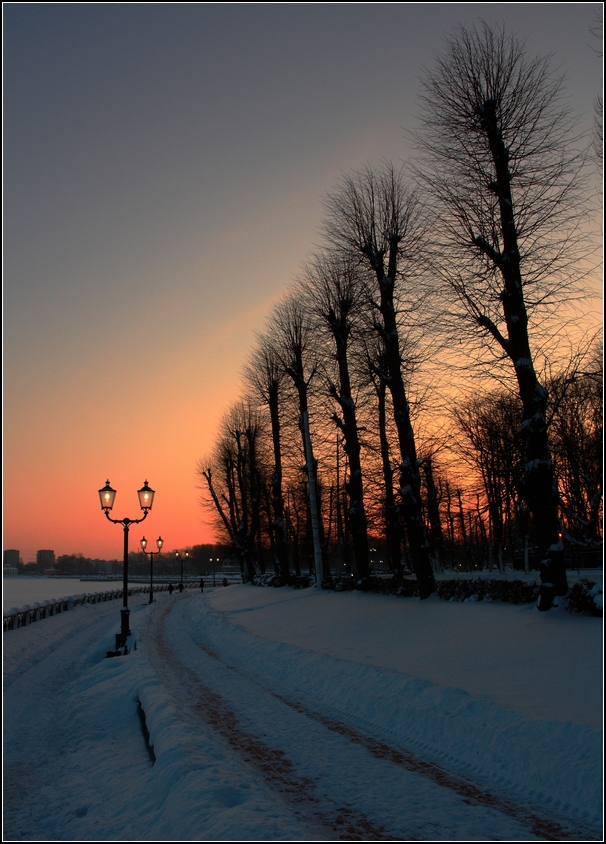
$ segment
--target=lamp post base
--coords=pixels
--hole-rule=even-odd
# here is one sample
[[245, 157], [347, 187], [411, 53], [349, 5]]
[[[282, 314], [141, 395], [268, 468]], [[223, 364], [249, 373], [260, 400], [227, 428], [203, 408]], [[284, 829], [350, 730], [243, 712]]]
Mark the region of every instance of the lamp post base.
[[127, 639], [131, 632], [129, 625], [129, 619], [130, 613], [129, 609], [123, 607], [121, 611], [121, 630], [120, 634], [121, 640], [121, 646], [127, 645], [126, 644]]

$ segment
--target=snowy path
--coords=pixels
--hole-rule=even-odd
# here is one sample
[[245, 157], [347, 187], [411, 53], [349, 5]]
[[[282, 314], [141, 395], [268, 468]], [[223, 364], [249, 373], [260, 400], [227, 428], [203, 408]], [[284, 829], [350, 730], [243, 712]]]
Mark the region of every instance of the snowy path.
[[363, 840], [468, 840], [486, 838], [505, 840], [533, 839], [561, 840], [592, 836], [588, 829], [556, 821], [548, 810], [542, 813], [450, 771], [408, 750], [391, 745], [369, 733], [368, 726], [330, 716], [300, 700], [291, 690], [287, 697], [267, 687], [267, 679], [252, 672], [246, 660], [234, 660], [234, 653], [221, 654], [218, 650], [227, 639], [206, 636], [199, 603], [196, 607], [199, 623], [192, 625], [187, 606], [178, 603], [166, 608], [153, 634], [156, 646], [152, 662], [162, 681], [173, 689], [178, 686], [180, 705], [193, 711], [231, 744], [231, 748], [295, 809], [300, 819], [324, 826], [323, 838]]
[[[262, 637], [241, 625], [275, 624], [280, 613], [288, 612], [290, 630], [327, 624], [326, 606], [360, 620], [360, 607], [345, 599], [339, 604], [326, 595], [236, 587], [204, 595], [162, 596], [150, 607], [143, 598], [131, 604], [131, 625], [138, 647], [125, 657], [105, 659], [120, 623], [117, 603], [89, 605], [4, 635], [4, 840], [163, 840], [601, 840], [601, 734], [587, 725], [527, 718], [463, 691], [415, 679], [401, 672]], [[393, 623], [405, 624], [401, 602], [380, 604]], [[331, 637], [331, 650], [349, 653], [349, 641]], [[494, 607], [495, 628], [511, 612]], [[594, 631], [586, 626], [584, 648], [593, 647]]]

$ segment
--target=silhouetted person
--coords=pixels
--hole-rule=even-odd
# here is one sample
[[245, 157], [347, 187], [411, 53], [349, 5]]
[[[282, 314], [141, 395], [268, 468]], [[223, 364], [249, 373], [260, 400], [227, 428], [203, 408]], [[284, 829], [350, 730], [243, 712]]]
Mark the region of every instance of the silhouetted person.
[[179, 591], [182, 592], [183, 592], [184, 587], [183, 582], [180, 582], [179, 585]]
[[226, 587], [228, 586], [228, 583], [227, 578], [224, 578], [223, 581], [223, 586]]
[[172, 583], [170, 583], [168, 589], [170, 595], [172, 596], [173, 590], [174, 592], [174, 588], [172, 584]]
[[204, 590], [204, 582], [202, 578], [201, 578], [200, 582], [200, 586], [201, 594]]

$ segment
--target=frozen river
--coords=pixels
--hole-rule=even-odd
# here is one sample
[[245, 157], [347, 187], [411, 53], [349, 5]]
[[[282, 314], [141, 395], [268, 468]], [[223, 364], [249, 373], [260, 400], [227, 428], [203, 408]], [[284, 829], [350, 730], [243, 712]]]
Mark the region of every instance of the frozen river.
[[123, 580], [93, 581], [82, 581], [78, 578], [65, 578], [34, 576], [3, 577], [3, 612], [14, 607], [20, 608], [26, 604], [40, 603], [45, 600], [58, 599], [72, 595], [93, 592], [101, 592], [113, 589], [121, 589]]

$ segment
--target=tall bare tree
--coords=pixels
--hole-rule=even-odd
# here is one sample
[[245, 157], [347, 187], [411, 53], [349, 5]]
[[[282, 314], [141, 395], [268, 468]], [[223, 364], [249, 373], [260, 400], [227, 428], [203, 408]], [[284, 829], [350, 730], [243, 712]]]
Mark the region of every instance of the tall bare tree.
[[272, 502], [273, 517], [271, 521], [272, 543], [276, 558], [276, 568], [284, 582], [288, 582], [290, 578], [285, 528], [282, 455], [281, 418], [281, 391], [285, 374], [275, 347], [268, 335], [263, 335], [258, 338], [258, 344], [251, 356], [246, 370], [247, 376], [256, 397], [267, 406], [270, 418], [273, 456], [273, 468], [271, 476]]
[[[340, 409], [331, 416], [343, 436], [348, 465], [348, 476], [345, 483], [349, 501], [347, 512], [347, 524], [351, 536], [355, 573], [358, 578], [368, 577], [370, 573], [369, 549], [367, 519], [364, 502], [364, 487], [362, 471], [361, 451], [356, 404], [353, 391], [351, 372], [351, 354], [352, 332], [360, 329], [362, 309], [365, 303], [365, 291], [357, 263], [347, 259], [327, 253], [316, 257], [307, 267], [306, 278], [307, 302], [311, 311], [316, 314], [321, 329], [328, 333], [332, 342], [332, 355], [336, 365], [334, 374], [331, 367], [326, 368], [327, 391]], [[341, 507], [337, 502], [337, 517], [340, 517]]]
[[435, 588], [423, 515], [420, 468], [406, 389], [402, 372], [402, 346], [398, 321], [396, 288], [406, 287], [404, 295], [413, 296], [412, 276], [422, 254], [423, 228], [419, 204], [413, 192], [407, 189], [402, 173], [386, 162], [380, 169], [367, 168], [343, 177], [339, 188], [328, 196], [325, 203], [324, 233], [328, 242], [342, 254], [356, 257], [373, 278], [375, 289], [371, 295], [376, 313], [374, 324], [383, 342], [386, 372], [382, 373], [391, 394], [400, 453], [400, 489], [401, 510], [421, 598], [427, 598]]
[[460, 315], [471, 320], [513, 366], [524, 411], [520, 432], [524, 455], [522, 493], [540, 534], [542, 590], [538, 608], [549, 609], [555, 595], [567, 594], [566, 572], [559, 532], [557, 488], [547, 429], [547, 390], [538, 377], [531, 345], [530, 318], [537, 307], [562, 300], [581, 241], [583, 157], [576, 148], [573, 117], [563, 101], [563, 80], [551, 72], [548, 59], [530, 57], [524, 43], [500, 28], [483, 24], [477, 28], [459, 27], [448, 39], [434, 69], [423, 76], [421, 101], [421, 129], [417, 136], [421, 157], [419, 171], [432, 198], [435, 221], [431, 244], [439, 258], [435, 272], [442, 272], [458, 298]]
[[278, 304], [271, 315], [268, 326], [281, 367], [292, 382], [298, 396], [299, 422], [307, 476], [315, 571], [316, 585], [321, 587], [324, 577], [322, 547], [322, 525], [316, 461], [313, 451], [309, 415], [309, 388], [317, 370], [313, 352], [314, 342], [312, 322], [300, 298], [291, 292]]
[[369, 377], [375, 392], [377, 413], [376, 423], [379, 441], [378, 449], [381, 459], [382, 481], [382, 512], [384, 523], [386, 545], [390, 571], [400, 575], [403, 569], [402, 560], [402, 524], [394, 490], [394, 473], [387, 427], [388, 412], [387, 407], [387, 367], [383, 345], [380, 341], [375, 344], [366, 346], [366, 355]]

